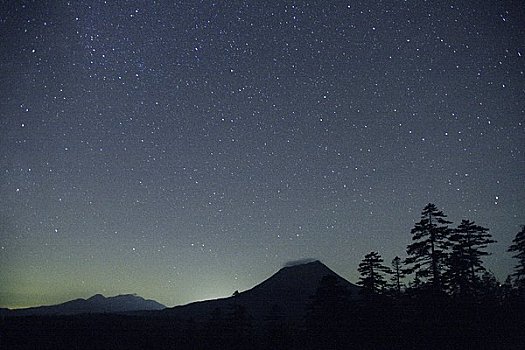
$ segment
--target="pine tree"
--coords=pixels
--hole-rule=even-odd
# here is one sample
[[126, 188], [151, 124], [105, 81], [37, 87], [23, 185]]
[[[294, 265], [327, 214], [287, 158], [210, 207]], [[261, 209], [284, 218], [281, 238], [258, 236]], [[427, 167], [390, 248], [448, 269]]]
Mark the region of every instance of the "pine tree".
[[385, 288], [387, 283], [382, 273], [389, 273], [390, 269], [382, 264], [383, 260], [380, 255], [376, 252], [371, 252], [367, 254], [359, 265], [358, 270], [361, 275], [360, 279], [358, 283], [363, 286], [363, 294], [371, 296], [376, 295], [381, 293], [381, 291]]
[[492, 240], [487, 228], [478, 225], [468, 220], [462, 220], [461, 224], [454, 231], [450, 238], [452, 245], [452, 251], [448, 260], [448, 268], [447, 275], [451, 289], [454, 293], [464, 295], [471, 294], [476, 288], [479, 280], [478, 273], [485, 271], [481, 258], [490, 254], [484, 250], [490, 243], [495, 243], [496, 241]]
[[349, 320], [350, 295], [347, 289], [340, 285], [338, 280], [335, 276], [327, 275], [322, 278], [307, 310], [305, 323], [308, 339], [313, 348], [341, 348], [339, 344], [347, 335], [347, 327]]
[[521, 230], [512, 241], [514, 243], [509, 247], [508, 251], [516, 253], [513, 257], [517, 259], [518, 263], [515, 267], [515, 272], [512, 274], [515, 278], [515, 283], [520, 290], [525, 291], [525, 224]]
[[449, 291], [452, 295], [456, 295], [464, 297], [468, 294], [470, 294], [471, 289], [471, 285], [469, 283], [469, 267], [467, 258], [464, 250], [462, 249], [454, 248], [448, 257], [447, 262], [448, 266], [448, 270], [444, 274], [444, 278], [447, 282]]
[[513, 280], [511, 275], [508, 275], [504, 282], [501, 286], [501, 298], [503, 302], [508, 302], [512, 300], [515, 296], [516, 288], [515, 290]]
[[436, 292], [443, 290], [442, 281], [442, 271], [445, 261], [449, 244], [448, 239], [450, 230], [448, 226], [451, 222], [445, 220], [446, 216], [442, 211], [438, 210], [434, 204], [430, 203], [423, 209], [421, 216], [421, 220], [417, 222], [411, 231], [413, 243], [407, 246], [407, 252], [408, 256], [405, 263], [413, 266], [407, 271], [415, 272], [417, 277], [425, 279], [432, 285], [432, 289]]
[[308, 312], [308, 319], [311, 321], [317, 321], [324, 323], [332, 322], [338, 318], [343, 316], [346, 311], [350, 297], [349, 291], [340, 285], [336, 277], [331, 275], [326, 275], [321, 280], [315, 294], [312, 296], [312, 300]]
[[502, 286], [492, 272], [485, 270], [481, 275], [479, 279], [478, 298], [486, 305], [494, 305], [498, 303], [501, 299], [502, 290]]
[[395, 290], [396, 294], [399, 296], [401, 293], [401, 279], [405, 277], [405, 274], [402, 268], [402, 263], [401, 259], [397, 255], [392, 261], [391, 275], [392, 275], [391, 281]]

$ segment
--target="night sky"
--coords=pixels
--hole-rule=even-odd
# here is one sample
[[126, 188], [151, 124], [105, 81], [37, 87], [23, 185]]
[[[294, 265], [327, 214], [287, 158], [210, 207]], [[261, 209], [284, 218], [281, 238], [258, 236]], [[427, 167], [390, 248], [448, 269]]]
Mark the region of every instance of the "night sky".
[[171, 306], [200, 299], [222, 297], [254, 286], [292, 259], [317, 258], [354, 283], [357, 279], [357, 265], [366, 253], [376, 249], [388, 263], [397, 255], [404, 258], [411, 230], [425, 204], [433, 202], [457, 225], [464, 218], [489, 228], [496, 242], [485, 265], [503, 281], [515, 263], [506, 249], [525, 220], [525, 8], [522, 1], [361, 1], [49, 1], [4, 1], [0, 7], [0, 306], [18, 307], [55, 303], [96, 294], [136, 293]]

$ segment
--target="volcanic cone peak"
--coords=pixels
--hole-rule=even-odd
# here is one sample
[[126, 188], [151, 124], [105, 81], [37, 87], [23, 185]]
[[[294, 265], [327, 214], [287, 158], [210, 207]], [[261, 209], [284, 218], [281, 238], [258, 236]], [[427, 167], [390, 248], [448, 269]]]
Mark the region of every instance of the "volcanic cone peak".
[[311, 262], [283, 267], [275, 274], [250, 290], [240, 294], [265, 294], [280, 295], [281, 298], [287, 295], [298, 297], [301, 299], [308, 298], [314, 295], [317, 288], [322, 279], [326, 276], [334, 276], [339, 284], [353, 294], [357, 294], [359, 288], [346, 280], [337, 274], [321, 262], [317, 260]]
[[263, 320], [271, 316], [272, 310], [278, 310], [285, 318], [294, 319], [301, 319], [304, 315], [316, 292], [322, 279], [326, 276], [331, 276], [336, 279], [338, 285], [346, 289], [353, 297], [357, 298], [360, 287], [348, 282], [318, 260], [304, 263], [284, 267], [263, 282], [248, 290], [239, 293], [227, 298], [198, 302], [165, 310], [182, 318], [208, 319], [214, 309], [220, 309], [226, 312], [234, 307], [242, 307], [255, 319]]

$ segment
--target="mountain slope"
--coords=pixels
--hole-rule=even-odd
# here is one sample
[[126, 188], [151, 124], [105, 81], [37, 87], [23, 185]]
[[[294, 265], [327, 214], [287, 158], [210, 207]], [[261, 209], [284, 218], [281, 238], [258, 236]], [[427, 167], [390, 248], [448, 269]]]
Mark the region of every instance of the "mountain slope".
[[10, 314], [19, 316], [32, 315], [69, 315], [91, 313], [112, 313], [138, 311], [151, 310], [163, 310], [165, 306], [153, 300], [148, 300], [132, 294], [120, 295], [112, 297], [105, 297], [99, 293], [87, 299], [76, 299], [61, 304], [55, 305], [35, 307], [23, 309], [11, 310]]
[[341, 277], [318, 260], [307, 263], [283, 268], [266, 280], [249, 290], [240, 293], [232, 297], [193, 303], [164, 310], [163, 312], [183, 318], [189, 318], [207, 320], [215, 309], [219, 309], [225, 314], [236, 306], [243, 306], [252, 317], [259, 320], [270, 318], [272, 314], [277, 313], [286, 318], [296, 319], [304, 316], [306, 309], [320, 282], [326, 275], [335, 277], [339, 285], [347, 289], [353, 298], [358, 298], [360, 288]]

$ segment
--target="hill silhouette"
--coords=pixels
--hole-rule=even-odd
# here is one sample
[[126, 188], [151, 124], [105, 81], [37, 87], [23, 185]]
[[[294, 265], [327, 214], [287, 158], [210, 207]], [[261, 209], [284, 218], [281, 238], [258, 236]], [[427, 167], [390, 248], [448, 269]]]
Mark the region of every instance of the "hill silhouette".
[[43, 306], [12, 310], [8, 311], [10, 315], [18, 316], [41, 315], [70, 315], [83, 314], [106, 313], [117, 313], [138, 311], [151, 310], [163, 310], [165, 306], [153, 300], [149, 300], [133, 294], [118, 295], [113, 297], [106, 297], [100, 294], [97, 294], [87, 299], [80, 298], [55, 305]]

